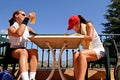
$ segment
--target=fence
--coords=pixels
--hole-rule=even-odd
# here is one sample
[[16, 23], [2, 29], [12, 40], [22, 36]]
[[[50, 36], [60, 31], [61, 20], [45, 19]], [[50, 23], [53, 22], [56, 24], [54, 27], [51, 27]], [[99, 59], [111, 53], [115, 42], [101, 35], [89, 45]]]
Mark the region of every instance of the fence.
[[[39, 58], [39, 63], [38, 68], [51, 68], [52, 62], [53, 60], [52, 55], [49, 49], [40, 49], [38, 46], [31, 42], [27, 42], [26, 45], [26, 46], [28, 49], [33, 48], [37, 49], [38, 50]], [[73, 54], [74, 50], [70, 49], [66, 49], [64, 50], [60, 63], [61, 61], [61, 67], [64, 68], [73, 67], [73, 61], [72, 63], [73, 58]], [[110, 39], [111, 38], [112, 40], [113, 37], [120, 36], [120, 34], [99, 34], [101, 40], [103, 43], [106, 39]], [[58, 54], [60, 50], [58, 49], [53, 50], [55, 51], [56, 59], [58, 58]], [[4, 37], [8, 38], [7, 34], [0, 34], [0, 37]], [[52, 35], [50, 34], [45, 34], [46, 35]], [[58, 34], [51, 34], [53, 35], [57, 35]], [[41, 34], [41, 35], [45, 35], [43, 34]], [[79, 48], [81, 48], [80, 46]]]

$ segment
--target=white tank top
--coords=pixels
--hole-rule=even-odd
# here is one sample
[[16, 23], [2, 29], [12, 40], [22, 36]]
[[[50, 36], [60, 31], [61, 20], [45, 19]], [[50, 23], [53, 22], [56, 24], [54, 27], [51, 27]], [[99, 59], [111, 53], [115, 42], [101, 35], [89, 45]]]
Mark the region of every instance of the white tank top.
[[[89, 49], [102, 48], [103, 48], [102, 42], [101, 41], [95, 29], [94, 30], [94, 37], [92, 41], [91, 43], [90, 41], [89, 45], [88, 43]], [[86, 35], [87, 35], [86, 26], [87, 28], [86, 24], [81, 24], [81, 34]], [[87, 42], [86, 41], [83, 41], [83, 47], [85, 45], [86, 48]]]
[[[13, 48], [15, 48], [26, 47], [24, 46], [26, 41], [28, 41], [29, 32], [27, 26], [26, 26], [25, 30], [22, 36], [20, 37], [9, 36], [9, 42], [11, 43], [10, 47]], [[17, 22], [16, 22], [11, 26], [14, 26], [17, 30], [19, 27], [19, 26]]]
[[100, 38], [97, 33], [95, 29], [94, 30], [94, 37], [92, 41], [92, 45], [93, 49], [98, 48], [103, 48], [103, 45], [100, 39]]

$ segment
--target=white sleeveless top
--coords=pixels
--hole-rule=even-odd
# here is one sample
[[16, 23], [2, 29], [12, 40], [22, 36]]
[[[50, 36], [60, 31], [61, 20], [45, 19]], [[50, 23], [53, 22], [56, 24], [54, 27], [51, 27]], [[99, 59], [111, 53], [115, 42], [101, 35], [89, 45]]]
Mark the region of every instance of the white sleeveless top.
[[[29, 32], [27, 26], [26, 26], [25, 30], [22, 36], [20, 37], [9, 36], [9, 42], [11, 43], [10, 47], [13, 48], [15, 48], [26, 47], [24, 46], [26, 41], [28, 41]], [[16, 22], [11, 26], [14, 26], [17, 30], [19, 27], [19, 26], [17, 22]]]
[[[102, 48], [103, 48], [102, 42], [101, 41], [95, 29], [94, 30], [94, 37], [92, 41], [92, 42], [89, 43], [89, 49]], [[86, 24], [81, 24], [81, 34], [87, 35], [85, 34], [87, 34], [86, 27], [87, 27]], [[85, 41], [85, 43], [86, 43], [86, 42]], [[84, 44], [83, 43], [83, 45], [84, 45]]]
[[[92, 41], [91, 42], [87, 41], [89, 42], [82, 40], [81, 41], [81, 45], [83, 49], [89, 49], [102, 48], [103, 50], [103, 46], [101, 41], [95, 29], [94, 30], [94, 37]], [[77, 36], [82, 34], [83, 35], [87, 35], [86, 26], [87, 28], [86, 24], [81, 23], [81, 32], [80, 33], [76, 33], [71, 36]]]
[[94, 30], [94, 37], [92, 41], [92, 45], [93, 49], [98, 48], [103, 48], [103, 45], [100, 39], [100, 38], [97, 33], [95, 29]]

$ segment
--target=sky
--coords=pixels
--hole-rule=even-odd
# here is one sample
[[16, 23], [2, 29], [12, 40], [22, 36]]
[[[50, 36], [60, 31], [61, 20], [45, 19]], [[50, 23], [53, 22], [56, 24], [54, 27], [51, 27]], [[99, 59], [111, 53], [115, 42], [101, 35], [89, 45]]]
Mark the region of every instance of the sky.
[[75, 33], [72, 31], [67, 31], [68, 23], [68, 19], [73, 15], [80, 15], [84, 16], [85, 19], [92, 22], [94, 26], [98, 33], [99, 34], [100, 34], [104, 27], [100, 24], [106, 22], [106, 18], [105, 20], [104, 15], [107, 12], [105, 11], [109, 8], [107, 7], [110, 3], [110, 0], [0, 0], [0, 34], [6, 33], [7, 29], [9, 26], [8, 20], [12, 17], [13, 12], [17, 10], [22, 10], [26, 12], [26, 14], [29, 14], [31, 12], [35, 12], [36, 14], [36, 22], [35, 24], [31, 24], [29, 23], [28, 25], [33, 28], [36, 33], [41, 34], [63, 34], [67, 32], [68, 34]]
[[[36, 14], [36, 22], [37, 23], [33, 24], [28, 23], [29, 26], [32, 27], [35, 32], [39, 34], [62, 34], [66, 33], [71, 34], [75, 32], [73, 31], [67, 31], [68, 23], [68, 18], [69, 20], [70, 16], [77, 15], [81, 15], [87, 20], [92, 22], [95, 28], [98, 33], [99, 34], [100, 34], [104, 27], [103, 27], [102, 23], [106, 22], [106, 18], [105, 20], [104, 15], [105, 14], [108, 8], [107, 6], [110, 4], [110, 0], [0, 0], [0, 34], [7, 33], [7, 28], [9, 27], [9, 23], [8, 21], [12, 16], [13, 12], [17, 10], [22, 10], [28, 14], [31, 12], [35, 12]], [[64, 53], [63, 57], [65, 55]], [[72, 54], [71, 57], [72, 59]]]

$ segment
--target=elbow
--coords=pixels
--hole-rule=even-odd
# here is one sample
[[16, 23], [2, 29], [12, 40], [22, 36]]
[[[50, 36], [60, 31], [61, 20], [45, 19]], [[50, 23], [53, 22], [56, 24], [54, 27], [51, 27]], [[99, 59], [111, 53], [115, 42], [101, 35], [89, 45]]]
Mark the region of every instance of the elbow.
[[94, 39], [93, 38], [92, 36], [88, 36], [90, 37], [88, 38], [90, 42]]
[[17, 33], [17, 37], [20, 37], [24, 34], [21, 32], [17, 32], [16, 35]]
[[90, 43], [93, 39], [93, 37], [85, 35], [84, 38], [86, 41], [90, 41]]
[[90, 43], [93, 39], [91, 38], [89, 39]]

